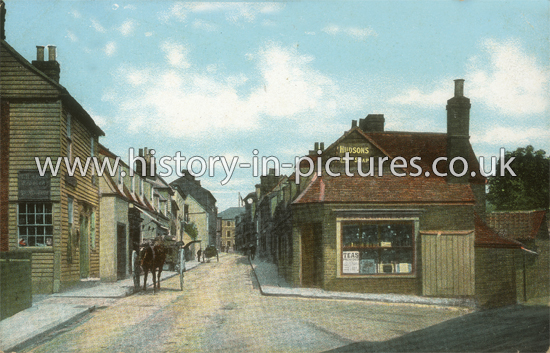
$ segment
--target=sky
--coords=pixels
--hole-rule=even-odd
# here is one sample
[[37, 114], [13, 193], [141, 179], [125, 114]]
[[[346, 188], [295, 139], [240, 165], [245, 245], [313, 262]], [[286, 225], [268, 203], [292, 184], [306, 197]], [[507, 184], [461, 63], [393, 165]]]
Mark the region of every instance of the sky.
[[[36, 60], [36, 45], [55, 45], [61, 69], [60, 82], [88, 112], [105, 133], [100, 142], [127, 162], [130, 148], [154, 148], [156, 157], [173, 156], [178, 152], [188, 160], [193, 156], [239, 158], [239, 163], [252, 161], [254, 149], [259, 157], [275, 156], [283, 163], [293, 163], [296, 156], [305, 156], [317, 141], [328, 146], [350, 128], [352, 120], [359, 120], [369, 114], [385, 114], [386, 130], [446, 132], [446, 101], [454, 95], [454, 79], [465, 79], [464, 95], [471, 99], [470, 139], [477, 156], [498, 156], [500, 148], [511, 150], [529, 145], [550, 152], [549, 87], [549, 54], [550, 2], [546, 0], [496, 1], [303, 1], [273, 2], [75, 1], [6, 0], [6, 41], [29, 61]], [[238, 205], [238, 193], [244, 196], [253, 190], [260, 178], [254, 178], [251, 169], [237, 168], [228, 184], [220, 185], [226, 176], [220, 164], [199, 179], [215, 196], [219, 212]], [[282, 174], [291, 175], [292, 169], [281, 169]], [[165, 179], [171, 181], [178, 177], [175, 173]]]

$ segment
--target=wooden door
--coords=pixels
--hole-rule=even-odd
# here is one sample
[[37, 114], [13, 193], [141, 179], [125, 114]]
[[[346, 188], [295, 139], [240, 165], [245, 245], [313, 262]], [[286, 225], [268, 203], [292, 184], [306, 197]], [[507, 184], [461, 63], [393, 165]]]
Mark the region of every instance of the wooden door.
[[122, 224], [118, 224], [117, 227], [117, 279], [122, 279], [126, 278], [126, 272], [127, 262], [126, 258], [127, 252], [126, 229], [126, 225]]
[[89, 222], [87, 216], [81, 214], [80, 221], [80, 237], [79, 241], [80, 243], [80, 277], [85, 278], [89, 277], [89, 249], [88, 228]]

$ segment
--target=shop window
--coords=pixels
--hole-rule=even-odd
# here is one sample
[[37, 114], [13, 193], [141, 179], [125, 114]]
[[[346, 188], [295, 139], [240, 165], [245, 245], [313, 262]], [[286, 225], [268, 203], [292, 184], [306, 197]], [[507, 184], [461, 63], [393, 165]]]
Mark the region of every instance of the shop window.
[[400, 274], [411, 274], [414, 270], [414, 227], [413, 222], [385, 222], [346, 222], [342, 224], [342, 252], [341, 256], [342, 266], [342, 273], [348, 275], [377, 275]]
[[19, 245], [23, 247], [27, 246], [50, 247], [53, 245], [52, 203], [20, 203], [18, 206], [18, 221]]

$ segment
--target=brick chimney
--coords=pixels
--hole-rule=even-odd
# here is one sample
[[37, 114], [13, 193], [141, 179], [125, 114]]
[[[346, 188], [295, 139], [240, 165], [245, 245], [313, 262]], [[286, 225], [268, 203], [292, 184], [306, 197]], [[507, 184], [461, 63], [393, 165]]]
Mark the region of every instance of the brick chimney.
[[383, 114], [369, 114], [366, 118], [362, 119], [360, 119], [359, 124], [360, 129], [364, 131], [365, 132], [383, 132], [384, 130], [384, 125], [385, 121], [384, 116]]
[[[447, 156], [450, 166], [450, 161], [456, 157], [462, 157], [468, 160], [469, 152], [469, 139], [470, 99], [464, 96], [464, 79], [455, 79], [455, 84], [454, 97], [448, 100], [446, 108], [447, 112]], [[447, 171], [447, 182], [452, 183], [467, 183], [470, 176], [469, 172], [461, 177], [456, 177], [450, 174], [448, 166]], [[459, 161], [454, 163], [454, 170], [459, 173], [463, 170], [463, 163]]]
[[34, 66], [56, 82], [59, 83], [60, 73], [60, 64], [56, 60], [56, 47], [52, 45], [48, 45], [48, 61], [44, 61], [44, 46], [37, 46], [37, 60], [31, 62]]

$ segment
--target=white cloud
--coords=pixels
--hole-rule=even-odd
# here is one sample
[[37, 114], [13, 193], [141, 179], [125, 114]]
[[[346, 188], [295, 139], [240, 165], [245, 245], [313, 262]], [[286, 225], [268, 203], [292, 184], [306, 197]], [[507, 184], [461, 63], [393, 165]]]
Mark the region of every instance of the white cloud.
[[146, 32], [145, 35], [146, 37], [150, 37], [154, 34], [151, 32]]
[[[488, 40], [483, 43], [483, 53], [475, 57], [471, 58], [467, 68], [468, 72], [465, 76], [465, 95], [475, 102], [504, 115], [522, 117], [528, 114], [540, 114], [548, 111], [548, 84], [550, 80], [549, 68], [538, 63], [534, 56], [527, 54], [522, 48], [520, 44], [514, 41], [497, 42], [493, 40]], [[389, 103], [430, 107], [443, 106], [452, 93], [452, 88], [448, 86], [452, 79], [444, 78], [439, 82], [434, 83], [431, 89], [423, 92], [418, 88], [412, 88], [388, 100]]]
[[193, 22], [193, 26], [198, 29], [204, 30], [208, 32], [212, 32], [216, 30], [217, 30], [218, 26], [215, 25], [207, 22], [203, 20], [197, 19]]
[[182, 22], [186, 20], [189, 13], [220, 12], [224, 12], [228, 21], [233, 22], [245, 21], [248, 22], [253, 22], [259, 14], [269, 14], [277, 12], [284, 8], [284, 4], [280, 3], [257, 3], [223, 2], [185, 2], [174, 4], [168, 13], [161, 13], [159, 17], [163, 20], [168, 20], [171, 18], [175, 18]]
[[67, 36], [72, 42], [76, 42], [78, 41], [78, 37], [72, 32], [71, 31], [67, 31]]
[[483, 103], [490, 108], [504, 114], [511, 115], [518, 115], [542, 113], [548, 110], [548, 97], [549, 67], [539, 64], [535, 57], [525, 52], [519, 42], [511, 40], [499, 42], [492, 40], [486, 40], [483, 44], [483, 50], [489, 56], [472, 58], [469, 68], [469, 73], [466, 78], [469, 83], [469, 96]]
[[115, 54], [117, 47], [116, 43], [112, 41], [108, 43], [107, 43], [103, 50], [107, 56], [111, 56]]
[[124, 37], [125, 36], [131, 35], [134, 31], [136, 26], [136, 22], [134, 20], [128, 19], [118, 28], [118, 29]]
[[70, 14], [75, 18], [81, 18], [81, 15], [79, 11], [75, 9], [73, 9], [68, 13]]
[[[270, 119], [286, 119], [301, 122], [308, 120], [315, 121], [313, 128], [331, 129], [326, 122], [342, 110], [352, 109], [358, 105], [352, 93], [342, 92], [333, 80], [312, 68], [313, 57], [301, 54], [293, 47], [283, 47], [278, 44], [269, 44], [254, 52], [253, 59], [257, 64], [257, 70], [249, 76], [242, 73], [224, 76], [215, 65], [206, 65], [212, 70], [181, 70], [178, 65], [184, 64], [191, 66], [186, 60], [186, 50], [181, 44], [164, 43], [162, 47], [171, 66], [142, 68], [128, 67], [118, 69], [115, 80], [121, 87], [113, 87], [104, 97], [120, 108], [116, 115], [123, 118], [131, 131], [136, 132], [144, 128], [154, 131], [161, 131], [173, 137], [195, 136], [199, 134], [226, 133], [256, 129]], [[239, 89], [250, 82], [255, 82], [253, 86]]]
[[171, 42], [166, 41], [161, 44], [161, 48], [165, 53], [167, 61], [174, 67], [183, 68], [189, 68], [190, 66], [187, 60], [187, 49], [183, 45]]
[[322, 31], [330, 35], [344, 34], [354, 38], [357, 40], [364, 40], [370, 37], [376, 36], [378, 35], [373, 29], [369, 27], [365, 28], [351, 27], [345, 27], [343, 28], [337, 25], [332, 24], [322, 29]]
[[[422, 92], [417, 88], [412, 88], [399, 95], [393, 97], [388, 100], [388, 103], [394, 104], [407, 105], [413, 105], [432, 108], [440, 108], [446, 101], [450, 96], [449, 91], [450, 93], [449, 87], [440, 88], [431, 92]], [[448, 81], [446, 81], [448, 86]]]
[[546, 129], [536, 128], [526, 128], [510, 127], [498, 126], [483, 133], [472, 132], [471, 141], [473, 143], [484, 143], [504, 146], [505, 144], [517, 146], [530, 144], [543, 143], [550, 140], [550, 131]]
[[95, 19], [91, 19], [92, 24], [92, 28], [98, 32], [103, 33], [107, 32], [106, 31], [104, 27], [96, 20]]

